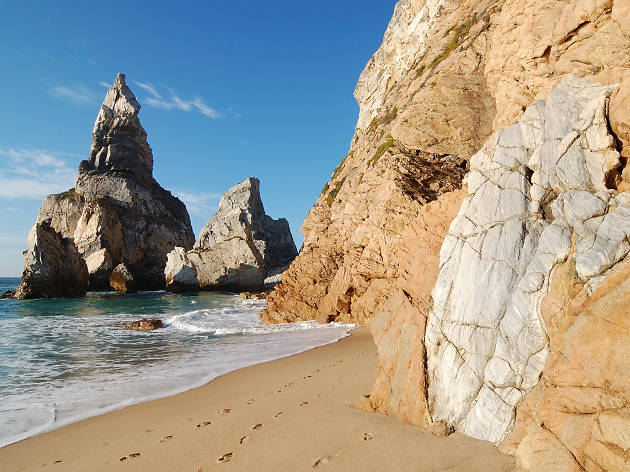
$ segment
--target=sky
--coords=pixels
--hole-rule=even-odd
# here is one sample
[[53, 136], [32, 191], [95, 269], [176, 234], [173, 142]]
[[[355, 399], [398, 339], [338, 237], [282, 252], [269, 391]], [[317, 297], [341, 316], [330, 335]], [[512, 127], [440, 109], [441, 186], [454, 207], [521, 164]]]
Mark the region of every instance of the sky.
[[221, 193], [249, 176], [259, 177], [265, 212], [274, 218], [287, 217], [298, 249], [304, 240], [299, 228], [332, 172], [348, 151], [359, 111], [352, 93], [362, 69], [381, 42], [396, 0], [240, 1], [106, 1], [55, 1], [3, 2], [0, 18], [0, 257], [0, 276], [21, 276], [28, 232], [35, 222], [43, 197], [73, 188], [79, 162], [89, 157], [92, 129], [105, 93], [120, 71], [142, 106], [139, 116], [154, 152], [154, 178], [186, 203], [196, 235], [216, 211]]

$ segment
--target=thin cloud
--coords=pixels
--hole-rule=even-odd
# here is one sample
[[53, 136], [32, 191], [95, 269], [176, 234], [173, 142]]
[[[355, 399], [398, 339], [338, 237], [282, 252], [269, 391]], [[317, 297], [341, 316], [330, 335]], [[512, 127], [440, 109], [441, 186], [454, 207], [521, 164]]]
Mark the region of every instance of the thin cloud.
[[13, 199], [32, 199], [39, 200], [49, 194], [61, 192], [73, 187], [76, 174], [76, 170], [68, 165], [66, 159], [71, 156], [75, 162], [78, 156], [36, 149], [0, 149], [0, 198]]
[[162, 99], [162, 97], [157, 91], [153, 85], [149, 83], [145, 83], [137, 81], [134, 80], [134, 83], [148, 92], [154, 97], [158, 99]]
[[50, 90], [50, 95], [55, 98], [67, 100], [75, 104], [81, 105], [92, 104], [95, 102], [96, 98], [95, 94], [89, 89], [83, 85], [79, 84], [74, 86], [68, 86], [62, 85], [54, 87]]
[[108, 83], [104, 81], [99, 81], [99, 84], [104, 87], [109, 88], [107, 89], [111, 88], [111, 84]]
[[151, 95], [140, 101], [151, 107], [166, 110], [178, 110], [186, 112], [197, 112], [212, 119], [217, 119], [221, 117], [221, 113], [215, 109], [206, 104], [204, 100], [199, 96], [195, 96], [190, 100], [182, 98], [171, 89], [166, 90], [169, 93], [160, 92], [152, 83], [135, 81], [133, 83]]
[[221, 195], [217, 193], [180, 191], [174, 191], [173, 193], [185, 203], [189, 214], [206, 219], [210, 219], [218, 207]]

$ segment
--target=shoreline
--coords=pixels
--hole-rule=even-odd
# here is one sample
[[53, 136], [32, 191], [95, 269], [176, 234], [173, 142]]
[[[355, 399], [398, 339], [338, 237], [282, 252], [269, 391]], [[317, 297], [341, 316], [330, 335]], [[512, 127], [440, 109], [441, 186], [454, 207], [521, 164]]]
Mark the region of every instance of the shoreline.
[[[52, 412], [53, 418], [44, 424], [31, 428], [28, 432], [18, 433], [0, 440], [0, 449], [48, 433], [56, 431], [79, 422], [118, 411], [133, 406], [175, 396], [207, 385], [211, 382], [223, 376], [239, 370], [296, 355], [301, 353], [337, 342], [349, 336], [351, 332], [357, 326], [347, 325], [338, 327], [338, 333], [329, 336], [328, 340], [304, 340], [302, 345], [297, 345], [286, 348], [286, 352], [263, 355], [257, 360], [247, 359], [230, 366], [216, 369], [212, 372], [203, 371], [195, 378], [183, 375], [178, 371], [173, 372], [175, 376], [187, 377], [183, 383], [177, 384], [172, 380], [166, 390], [163, 385], [156, 387], [157, 391], [149, 393], [145, 387], [135, 395], [119, 399], [114, 402], [97, 406], [95, 402], [91, 409], [81, 408], [70, 415], [66, 415], [56, 421], [57, 411]], [[157, 292], [140, 292], [139, 295], [153, 294]], [[167, 322], [162, 330], [172, 327]], [[237, 294], [229, 293], [236, 298], [240, 299]], [[187, 313], [178, 313], [169, 317], [180, 315]], [[241, 333], [233, 333], [232, 335], [244, 335]], [[108, 292], [97, 292], [103, 294], [108, 294]], [[155, 377], [151, 380], [155, 381], [159, 379]], [[111, 293], [118, 295], [115, 291]]]
[[332, 470], [391, 470], [508, 471], [514, 468], [513, 459], [498, 452], [492, 444], [456, 434], [440, 439], [422, 429], [382, 415], [363, 412], [352, 405], [369, 390], [376, 375], [377, 356], [368, 328], [357, 328], [341, 340], [294, 355], [236, 370], [216, 378], [203, 386], [171, 396], [137, 404], [77, 422], [0, 448], [0, 462], [7, 471], [50, 470], [181, 470], [204, 471], [220, 469], [231, 470], [310, 470], [317, 468]]

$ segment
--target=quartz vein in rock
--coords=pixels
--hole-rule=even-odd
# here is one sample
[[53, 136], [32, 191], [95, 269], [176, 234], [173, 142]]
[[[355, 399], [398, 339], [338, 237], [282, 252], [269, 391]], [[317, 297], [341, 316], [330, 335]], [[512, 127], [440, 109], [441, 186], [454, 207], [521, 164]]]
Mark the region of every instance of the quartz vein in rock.
[[630, 202], [627, 194], [617, 192], [613, 187], [621, 165], [617, 144], [608, 130], [607, 117], [608, 98], [615, 88], [568, 76], [553, 90], [545, 101], [537, 101], [527, 108], [519, 123], [496, 132], [471, 160], [471, 171], [466, 177], [468, 194], [443, 243], [440, 255], [440, 274], [433, 290], [434, 307], [429, 316], [425, 338], [428, 362], [428, 402], [433, 421], [443, 421], [471, 436], [499, 443], [513, 426], [516, 406], [522, 395], [537, 384], [549, 353], [546, 329], [540, 313], [540, 301], [547, 292], [551, 273], [555, 265], [565, 260], [574, 244], [577, 275], [584, 282], [595, 280], [630, 252], [627, 238], [630, 233]]

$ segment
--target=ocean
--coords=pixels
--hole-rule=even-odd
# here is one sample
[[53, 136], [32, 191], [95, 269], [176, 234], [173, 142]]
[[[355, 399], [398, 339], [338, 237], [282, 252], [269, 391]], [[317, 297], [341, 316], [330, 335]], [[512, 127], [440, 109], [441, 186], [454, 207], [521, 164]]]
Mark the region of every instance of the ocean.
[[[0, 447], [8, 444], [83, 419], [133, 404], [178, 393], [204, 384], [216, 377], [236, 369], [302, 352], [311, 348], [337, 341], [348, 334], [352, 326], [339, 324], [322, 325], [312, 322], [272, 326], [264, 325], [258, 320], [258, 311], [264, 307], [264, 301], [241, 299], [240, 295], [216, 292], [177, 294], [160, 291], [126, 295], [109, 292], [96, 292], [77, 299], [0, 300]], [[150, 332], [124, 330], [118, 324], [143, 318], [160, 318], [165, 324], [165, 328]], [[0, 293], [17, 288], [19, 278], [0, 278]]]

